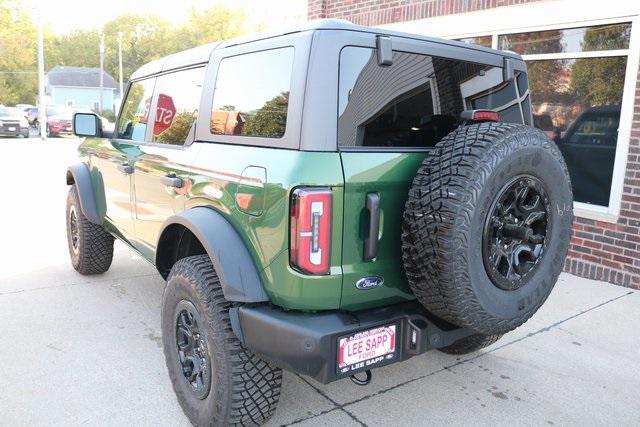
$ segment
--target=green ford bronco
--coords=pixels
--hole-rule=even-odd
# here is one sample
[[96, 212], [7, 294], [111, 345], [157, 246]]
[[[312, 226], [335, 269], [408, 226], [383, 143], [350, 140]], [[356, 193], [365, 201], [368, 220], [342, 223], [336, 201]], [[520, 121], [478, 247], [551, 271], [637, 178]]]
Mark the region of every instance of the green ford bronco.
[[131, 76], [114, 132], [104, 131], [96, 115], [76, 113], [74, 132], [85, 140], [79, 147], [81, 162], [68, 168], [67, 233], [72, 266], [82, 274], [105, 273], [112, 261], [114, 236], [152, 262], [166, 282], [162, 304], [163, 347], [169, 374], [182, 409], [195, 425], [262, 424], [274, 413], [280, 394], [283, 369], [326, 383], [347, 377], [360, 384], [369, 383], [372, 368], [398, 362], [435, 348], [454, 355], [475, 351], [492, 343], [530, 318], [547, 299], [562, 269], [572, 231], [572, 191], [567, 169], [557, 146], [532, 125], [531, 101], [525, 64], [518, 55], [455, 42], [326, 20], [311, 23], [294, 31], [238, 39], [187, 50], [147, 64]]

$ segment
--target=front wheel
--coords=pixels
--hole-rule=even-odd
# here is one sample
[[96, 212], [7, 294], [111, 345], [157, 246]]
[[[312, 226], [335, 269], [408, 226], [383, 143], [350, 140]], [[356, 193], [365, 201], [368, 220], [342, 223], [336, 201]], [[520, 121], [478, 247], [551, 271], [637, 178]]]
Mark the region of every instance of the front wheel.
[[113, 253], [114, 238], [106, 231], [102, 225], [92, 223], [83, 214], [80, 205], [76, 186], [72, 185], [69, 192], [67, 200], [66, 217], [66, 223], [69, 253], [74, 269], [83, 275], [98, 274], [106, 272], [112, 263]]
[[162, 311], [162, 326], [163, 348], [170, 377], [178, 400], [184, 412], [194, 425], [222, 426], [231, 425], [262, 425], [274, 414], [279, 399], [282, 377], [282, 371], [246, 350], [232, 331], [229, 315], [231, 304], [224, 297], [219, 279], [207, 254], [182, 258], [171, 269], [163, 296]]

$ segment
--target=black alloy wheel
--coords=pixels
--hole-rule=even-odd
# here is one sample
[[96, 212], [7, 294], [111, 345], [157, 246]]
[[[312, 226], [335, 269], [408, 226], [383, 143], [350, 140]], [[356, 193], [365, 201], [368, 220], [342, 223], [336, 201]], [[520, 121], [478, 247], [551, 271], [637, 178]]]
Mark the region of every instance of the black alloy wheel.
[[549, 217], [550, 208], [549, 197], [541, 182], [535, 177], [528, 175], [522, 175], [507, 183], [498, 194], [487, 216], [483, 233], [482, 255], [486, 271], [493, 284], [503, 290], [515, 290], [527, 283], [527, 279], [534, 271], [544, 253], [546, 238], [550, 226]]
[[201, 328], [203, 324], [201, 317], [196, 308], [190, 301], [183, 300], [178, 303], [175, 312], [175, 331], [176, 349], [184, 378], [194, 395], [199, 399], [204, 399], [210, 393], [211, 371], [211, 360], [210, 360], [206, 335]]

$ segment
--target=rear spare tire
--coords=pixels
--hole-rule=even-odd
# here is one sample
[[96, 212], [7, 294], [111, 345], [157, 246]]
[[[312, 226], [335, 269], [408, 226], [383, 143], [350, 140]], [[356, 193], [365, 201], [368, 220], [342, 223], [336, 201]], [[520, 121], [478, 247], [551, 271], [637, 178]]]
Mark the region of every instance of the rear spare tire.
[[403, 261], [409, 284], [419, 301], [434, 314], [450, 322], [485, 335], [503, 334], [521, 325], [533, 315], [548, 297], [563, 267], [569, 244], [573, 217], [571, 184], [566, 165], [558, 148], [539, 130], [522, 125], [502, 123], [481, 123], [458, 128], [442, 140], [423, 162], [413, 182], [405, 207], [402, 238]]

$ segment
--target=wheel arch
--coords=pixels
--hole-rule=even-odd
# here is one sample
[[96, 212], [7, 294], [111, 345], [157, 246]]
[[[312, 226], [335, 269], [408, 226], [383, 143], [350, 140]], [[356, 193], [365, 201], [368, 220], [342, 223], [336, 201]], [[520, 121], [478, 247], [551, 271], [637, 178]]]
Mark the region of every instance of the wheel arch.
[[88, 168], [86, 164], [82, 162], [69, 166], [66, 173], [66, 181], [67, 185], [75, 185], [78, 193], [81, 210], [85, 217], [91, 222], [97, 224], [102, 225], [103, 219], [98, 210], [96, 200], [92, 186], [91, 176]]
[[229, 301], [244, 302], [265, 302], [269, 300], [252, 257], [240, 236], [233, 226], [218, 211], [205, 207], [196, 207], [171, 217], [163, 224], [156, 248], [155, 263], [158, 272], [166, 279], [172, 267], [178, 260], [187, 256], [202, 254], [207, 254], [212, 262], [220, 281], [225, 298]]

